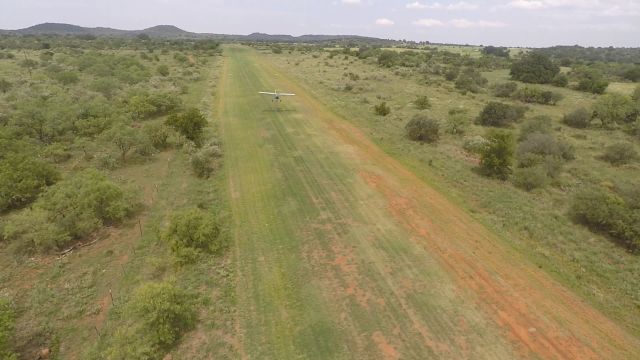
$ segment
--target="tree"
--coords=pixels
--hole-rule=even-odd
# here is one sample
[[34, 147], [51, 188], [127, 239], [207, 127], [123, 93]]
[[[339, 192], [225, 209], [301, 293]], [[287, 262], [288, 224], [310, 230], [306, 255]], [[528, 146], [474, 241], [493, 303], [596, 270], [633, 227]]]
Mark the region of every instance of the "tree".
[[25, 155], [12, 154], [1, 160], [0, 161], [0, 211], [11, 209], [26, 205], [31, 202], [47, 187], [55, 183], [59, 178], [59, 174], [57, 170], [47, 163]]
[[513, 94], [513, 98], [521, 101], [527, 103], [534, 103], [546, 105], [555, 105], [563, 98], [561, 94], [547, 90], [543, 90], [537, 87], [525, 87], [518, 90]]
[[105, 98], [110, 99], [115, 95], [118, 90], [119, 90], [120, 86], [119, 82], [113, 79], [109, 78], [101, 78], [97, 79], [91, 83], [90, 88], [92, 90], [102, 94]]
[[123, 124], [117, 124], [109, 130], [103, 134], [105, 139], [111, 142], [116, 146], [120, 153], [121, 159], [124, 163], [126, 160], [126, 156], [132, 148], [133, 149], [140, 141], [140, 135], [137, 130], [130, 126]]
[[534, 51], [523, 56], [521, 60], [513, 62], [511, 69], [511, 75], [512, 79], [521, 81], [527, 83], [531, 83], [542, 84], [551, 83], [555, 77], [560, 71], [559, 67], [553, 63], [549, 57], [543, 54]]
[[602, 159], [610, 163], [615, 166], [619, 166], [627, 164], [637, 160], [639, 157], [638, 153], [632, 143], [622, 143], [617, 143], [610, 145], [606, 147], [603, 156], [602, 154]]
[[66, 86], [76, 83], [79, 81], [79, 77], [77, 73], [72, 71], [64, 71], [60, 72], [55, 75], [55, 79], [61, 83], [62, 84]]
[[606, 128], [611, 128], [622, 123], [630, 123], [636, 120], [638, 114], [634, 103], [629, 97], [618, 93], [610, 93], [600, 96], [595, 103], [593, 108], [595, 117], [600, 120], [603, 127]]
[[204, 115], [197, 108], [191, 108], [180, 114], [173, 114], [166, 120], [166, 124], [174, 129], [190, 140], [197, 144], [201, 144], [204, 132], [204, 128], [207, 124], [207, 121]]
[[501, 83], [493, 85], [493, 95], [497, 97], [506, 98], [510, 98], [517, 89], [518, 87], [517, 83], [513, 82], [504, 82], [506, 83]]
[[628, 80], [634, 82], [640, 82], [640, 65], [636, 65], [632, 68], [631, 68], [624, 72], [623, 77]]
[[437, 121], [422, 114], [417, 114], [409, 121], [405, 127], [406, 135], [410, 140], [421, 142], [433, 143], [438, 141], [440, 134], [440, 125]]
[[601, 72], [595, 69], [583, 66], [574, 70], [572, 74], [578, 81], [576, 89], [581, 91], [588, 92], [596, 94], [603, 94], [608, 86], [609, 82], [605, 80]]
[[505, 127], [521, 119], [524, 115], [525, 109], [521, 107], [518, 107], [503, 103], [493, 101], [486, 104], [476, 121], [481, 125], [486, 126]]
[[473, 93], [479, 93], [483, 87], [485, 87], [488, 82], [488, 80], [479, 73], [476, 69], [469, 67], [460, 73], [455, 83], [456, 89], [464, 91], [469, 91]]
[[19, 243], [16, 248], [22, 252], [30, 254], [38, 252], [43, 253], [62, 249], [70, 242], [71, 238], [69, 234], [57, 224], [49, 221], [50, 216], [49, 212], [36, 208], [34, 209], [28, 209], [8, 219], [2, 234], [7, 240], [13, 243]]
[[480, 170], [483, 175], [490, 177], [497, 178], [501, 180], [506, 180], [512, 172], [512, 167], [514, 151], [514, 143], [512, 134], [510, 132], [498, 130], [493, 130], [488, 132], [485, 137], [489, 142], [481, 151], [480, 166]]
[[156, 68], [157, 73], [162, 76], [165, 77], [169, 75], [170, 73], [168, 65], [162, 64]]
[[503, 47], [485, 46], [481, 51], [483, 55], [491, 55], [499, 57], [503, 57], [508, 58], [510, 55], [510, 50], [507, 48]]
[[378, 57], [378, 62], [381, 66], [386, 67], [392, 67], [396, 65], [399, 56], [397, 52], [392, 50], [384, 50], [382, 51], [381, 51]]

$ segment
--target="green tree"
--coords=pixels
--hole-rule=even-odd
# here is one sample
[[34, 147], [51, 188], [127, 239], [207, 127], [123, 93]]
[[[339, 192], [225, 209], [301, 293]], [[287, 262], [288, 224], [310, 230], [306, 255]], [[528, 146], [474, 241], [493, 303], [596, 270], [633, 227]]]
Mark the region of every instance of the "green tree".
[[494, 130], [490, 130], [485, 137], [489, 142], [481, 151], [480, 166], [480, 170], [483, 175], [490, 177], [497, 178], [501, 180], [506, 180], [512, 172], [512, 168], [514, 153], [514, 141], [513, 136], [509, 131]]
[[44, 252], [48, 252], [62, 249], [70, 242], [71, 238], [68, 233], [56, 224], [49, 221], [50, 215], [47, 211], [35, 208], [36, 209], [28, 209], [8, 219], [3, 231], [4, 237], [10, 242], [15, 243], [19, 243], [16, 247], [21, 252], [27, 253]]
[[12, 154], [1, 160], [0, 161], [0, 211], [20, 207], [32, 202], [46, 187], [55, 183], [59, 178], [59, 174], [57, 170], [50, 165], [44, 162], [25, 155]]
[[138, 130], [128, 125], [122, 124], [117, 124], [109, 130], [104, 133], [104, 138], [108, 141], [112, 142], [120, 152], [121, 161], [125, 162], [127, 154], [141, 141], [140, 138], [141, 138]]
[[525, 110], [524, 108], [511, 105], [499, 102], [492, 101], [487, 103], [479, 115], [476, 121], [479, 124], [485, 126], [506, 127], [519, 120], [524, 116]]
[[636, 120], [638, 115], [636, 107], [630, 97], [617, 93], [608, 93], [599, 97], [595, 103], [593, 108], [595, 117], [600, 120], [603, 127], [606, 128], [610, 128], [623, 123], [630, 123]]
[[207, 119], [201, 111], [195, 108], [191, 108], [180, 114], [173, 114], [166, 120], [166, 124], [174, 129], [190, 140], [197, 144], [201, 144], [204, 133], [204, 129], [207, 125]]
[[438, 141], [440, 134], [440, 127], [439, 122], [422, 114], [417, 114], [409, 121], [405, 127], [406, 136], [413, 141], [433, 143]]
[[632, 143], [620, 142], [622, 143], [617, 143], [607, 146], [601, 158], [615, 166], [619, 166], [627, 164], [638, 160], [639, 156], [637, 151]]
[[534, 51], [524, 55], [520, 60], [513, 62], [511, 69], [511, 75], [512, 79], [521, 81], [527, 83], [531, 83], [542, 84], [551, 83], [556, 76], [560, 71], [559, 67], [553, 63], [549, 57], [543, 54]]
[[574, 128], [582, 129], [586, 128], [590, 126], [592, 117], [592, 113], [587, 110], [588, 109], [583, 108], [579, 108], [567, 114], [563, 118], [563, 122], [567, 125]]
[[378, 57], [378, 62], [381, 66], [386, 67], [392, 67], [396, 65], [398, 61], [399, 56], [397, 52], [392, 50], [385, 50], [381, 51]]
[[602, 73], [595, 69], [584, 66], [576, 69], [571, 74], [577, 79], [578, 83], [576, 86], [576, 89], [581, 91], [588, 92], [596, 94], [603, 94], [608, 87], [609, 83], [604, 77]]
[[169, 75], [170, 73], [168, 65], [162, 64], [156, 68], [157, 73], [162, 76], [165, 77]]

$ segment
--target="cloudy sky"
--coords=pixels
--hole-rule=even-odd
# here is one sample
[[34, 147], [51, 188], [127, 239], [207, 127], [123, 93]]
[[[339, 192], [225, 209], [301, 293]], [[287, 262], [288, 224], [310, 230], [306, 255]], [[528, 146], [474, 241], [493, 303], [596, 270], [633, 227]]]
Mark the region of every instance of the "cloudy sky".
[[422, 41], [521, 46], [545, 46], [561, 44], [569, 45], [578, 44], [588, 46], [640, 46], [640, 0], [508, 0], [466, 1], [390, 0], [0, 0], [0, 29], [17, 29], [43, 22], [62, 22], [88, 26], [105, 26], [126, 29], [139, 29], [159, 24], [172, 24], [189, 31], [202, 32], [244, 34], [259, 32], [299, 35], [304, 34], [353, 34]]

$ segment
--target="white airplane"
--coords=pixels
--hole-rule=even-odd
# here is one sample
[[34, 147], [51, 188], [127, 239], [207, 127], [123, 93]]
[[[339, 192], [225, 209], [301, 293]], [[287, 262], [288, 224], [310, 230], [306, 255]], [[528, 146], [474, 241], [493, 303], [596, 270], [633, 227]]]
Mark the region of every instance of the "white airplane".
[[276, 91], [272, 92], [258, 92], [261, 94], [269, 95], [273, 96], [272, 102], [280, 102], [282, 96], [295, 96], [295, 94], [289, 93], [280, 93]]

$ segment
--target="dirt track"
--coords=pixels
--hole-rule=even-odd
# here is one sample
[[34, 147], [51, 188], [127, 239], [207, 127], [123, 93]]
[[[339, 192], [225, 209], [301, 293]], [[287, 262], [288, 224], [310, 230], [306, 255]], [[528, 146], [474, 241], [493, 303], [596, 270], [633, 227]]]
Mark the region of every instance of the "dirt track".
[[[640, 353], [640, 342], [546, 275], [464, 212], [374, 145], [360, 130], [333, 114], [297, 84], [250, 49], [228, 48], [219, 109], [225, 146], [238, 266], [239, 332], [243, 353], [249, 358], [381, 358], [385, 359], [466, 358], [625, 359]], [[257, 95], [257, 91], [274, 88], [299, 94], [276, 112], [270, 100]]]

